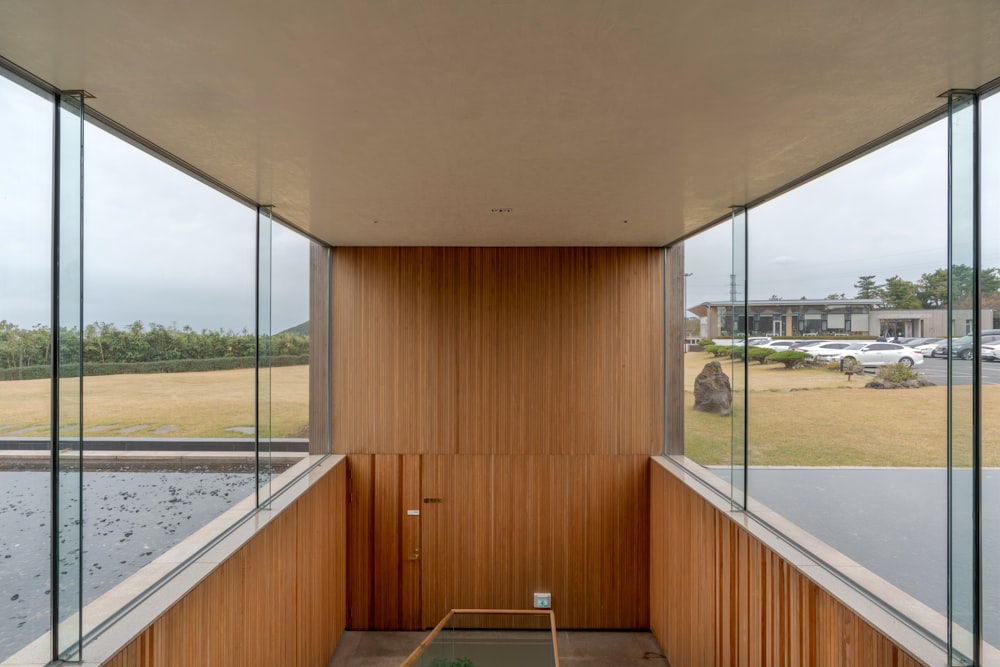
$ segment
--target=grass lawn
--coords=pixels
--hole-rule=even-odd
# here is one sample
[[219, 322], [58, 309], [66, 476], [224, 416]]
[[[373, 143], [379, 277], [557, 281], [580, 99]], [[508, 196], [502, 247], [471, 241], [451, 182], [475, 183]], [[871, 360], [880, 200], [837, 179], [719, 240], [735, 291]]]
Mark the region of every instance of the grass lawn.
[[[84, 377], [84, 426], [86, 434], [93, 437], [249, 437], [244, 433], [226, 430], [232, 427], [249, 427], [254, 425], [254, 368], [224, 371]], [[48, 435], [50, 380], [0, 381], [0, 426], [10, 427], [0, 430], [0, 436], [35, 426], [35, 430], [19, 434], [25, 436]], [[271, 415], [274, 437], [305, 436], [300, 432], [308, 425], [308, 365], [271, 368]], [[76, 425], [79, 406], [71, 398], [79, 381], [67, 380], [61, 397], [62, 423]], [[123, 434], [116, 431], [139, 426], [136, 430]], [[76, 429], [66, 429], [68, 436], [77, 433]], [[177, 427], [161, 433], [154, 432], [167, 427]]]
[[[945, 386], [892, 390], [864, 389], [867, 379], [856, 377], [849, 381], [843, 374], [823, 369], [785, 369], [782, 365], [749, 365], [749, 464], [756, 465], [823, 466], [883, 466], [944, 467], [947, 463], [947, 390]], [[694, 411], [693, 380], [712, 356], [697, 351], [685, 354], [685, 448], [689, 458], [707, 465], [730, 465], [733, 419]], [[1000, 385], [983, 388], [983, 445], [985, 466], [1000, 466]], [[734, 383], [735, 421], [742, 428], [744, 388]], [[970, 439], [970, 429], [956, 429], [956, 442]], [[733, 369], [727, 360], [722, 366], [732, 383]], [[744, 365], [736, 364], [737, 378], [741, 380]], [[972, 414], [967, 405], [964, 414]]]

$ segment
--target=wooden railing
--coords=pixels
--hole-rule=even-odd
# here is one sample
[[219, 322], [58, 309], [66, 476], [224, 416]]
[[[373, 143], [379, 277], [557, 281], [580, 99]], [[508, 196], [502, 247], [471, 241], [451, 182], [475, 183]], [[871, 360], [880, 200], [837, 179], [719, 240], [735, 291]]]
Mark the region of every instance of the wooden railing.
[[460, 614], [471, 615], [475, 614], [482, 615], [525, 615], [548, 616], [552, 639], [554, 666], [560, 667], [555, 618], [553, 611], [532, 609], [524, 610], [474, 609], [451, 609], [430, 633], [406, 659], [400, 667], [412, 667], [436, 638], [440, 632], [450, 624], [455, 616]]

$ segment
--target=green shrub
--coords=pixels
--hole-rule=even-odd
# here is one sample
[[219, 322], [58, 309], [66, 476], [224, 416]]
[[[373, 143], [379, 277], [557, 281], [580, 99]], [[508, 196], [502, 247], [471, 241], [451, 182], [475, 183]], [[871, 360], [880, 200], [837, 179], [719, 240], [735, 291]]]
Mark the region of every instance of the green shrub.
[[897, 363], [885, 365], [878, 369], [875, 377], [887, 382], [900, 383], [919, 378], [920, 374], [912, 368]]
[[703, 348], [708, 348], [706, 347], [715, 345], [714, 339], [709, 338], [704, 338], [699, 340], [697, 344]]
[[770, 355], [767, 359], [769, 362], [774, 361], [781, 362], [788, 369], [802, 366], [809, 355], [804, 352], [790, 350], [786, 350]]
[[778, 352], [774, 348], [758, 347], [754, 346], [749, 349], [748, 353], [751, 360], [755, 360], [762, 364], [766, 364], [770, 357]]
[[[256, 357], [223, 357], [212, 359], [185, 359], [144, 362], [85, 363], [85, 376], [96, 376], [126, 374], [141, 374], [212, 371], [251, 368], [255, 366]], [[49, 365], [39, 365], [19, 368], [0, 369], [0, 381], [11, 380], [44, 379], [50, 377], [51, 370]], [[270, 358], [270, 367], [279, 367], [295, 365], [305, 365], [309, 363], [309, 354], [275, 355]], [[62, 377], [77, 377], [79, 373], [79, 364], [68, 364], [61, 367]]]

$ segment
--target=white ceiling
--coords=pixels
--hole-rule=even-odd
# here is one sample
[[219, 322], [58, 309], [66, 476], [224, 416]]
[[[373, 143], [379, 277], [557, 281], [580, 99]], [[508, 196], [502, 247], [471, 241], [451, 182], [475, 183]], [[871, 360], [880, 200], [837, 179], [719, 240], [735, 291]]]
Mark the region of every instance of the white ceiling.
[[278, 215], [335, 245], [663, 245], [721, 216], [729, 205], [751, 200], [937, 107], [946, 89], [976, 87], [1000, 75], [1000, 3], [995, 0], [495, 0], [3, 0], [0, 4], [0, 54], [62, 89], [88, 89], [94, 108], [258, 202], [275, 204]]

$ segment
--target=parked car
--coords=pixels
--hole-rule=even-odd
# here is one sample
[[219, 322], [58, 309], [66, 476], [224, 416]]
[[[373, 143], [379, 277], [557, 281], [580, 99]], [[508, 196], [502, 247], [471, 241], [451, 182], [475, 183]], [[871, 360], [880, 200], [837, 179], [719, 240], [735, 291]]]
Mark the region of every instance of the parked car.
[[865, 347], [869, 343], [848, 343], [845, 348], [837, 349], [830, 349], [815, 355], [815, 358], [819, 361], [827, 362], [834, 361], [839, 361], [840, 358], [847, 354], [855, 352]]
[[992, 362], [1000, 361], [1000, 342], [992, 343], [981, 346], [981, 360]]
[[817, 340], [813, 341], [799, 341], [792, 345], [790, 349], [800, 351], [808, 352], [810, 348], [813, 348], [820, 345], [824, 343], [831, 342], [826, 340]]
[[924, 341], [914, 344], [909, 344], [908, 347], [912, 347], [922, 353], [925, 357], [933, 357], [935, 348], [945, 339], [937, 338], [928, 338], [926, 339], [918, 339]]
[[921, 345], [942, 340], [939, 338], [913, 338], [899, 343], [906, 346], [915, 348]]
[[899, 344], [875, 342], [863, 345], [860, 349], [845, 352], [840, 358], [846, 362], [852, 360], [863, 366], [877, 366], [897, 363], [910, 367], [924, 363], [923, 355], [914, 349]]
[[774, 349], [778, 351], [784, 351], [792, 349], [793, 345], [804, 343], [808, 341], [792, 340], [773, 340], [761, 345], [756, 345], [759, 347]]
[[823, 341], [814, 345], [803, 346], [798, 349], [816, 358], [826, 354], [846, 349], [852, 344], [848, 342]]
[[[968, 335], [952, 339], [951, 355], [954, 357], [965, 360], [971, 360], [974, 355], [974, 347], [977, 343], [972, 335]], [[992, 343], [1000, 340], [1000, 330], [985, 330], [982, 334], [978, 344], [981, 346], [985, 344]], [[946, 357], [948, 353], [948, 341], [946, 339], [937, 345], [932, 356], [937, 357]]]

